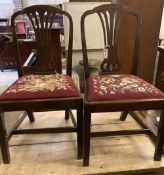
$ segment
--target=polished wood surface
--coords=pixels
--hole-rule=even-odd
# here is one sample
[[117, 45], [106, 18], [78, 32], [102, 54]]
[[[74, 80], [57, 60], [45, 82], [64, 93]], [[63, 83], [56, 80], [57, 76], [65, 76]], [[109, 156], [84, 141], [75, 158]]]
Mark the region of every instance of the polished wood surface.
[[[3, 41], [3, 45], [2, 43], [4, 49], [1, 51], [0, 56], [1, 68], [0, 66], [1, 71], [5, 70], [6, 69], [15, 69], [17, 68], [16, 61], [14, 53], [14, 49], [13, 42], [12, 40], [8, 41]], [[18, 43], [19, 43], [21, 58], [22, 63], [24, 64], [26, 60], [29, 56], [32, 50], [36, 48], [36, 45], [34, 40], [19, 39]]]
[[[116, 3], [126, 5], [140, 12], [140, 14], [142, 18], [142, 30], [141, 47], [140, 54], [138, 71], [138, 75], [144, 79], [152, 83], [154, 74], [156, 57], [158, 44], [160, 27], [164, 2], [164, 0], [158, 0], [156, 1], [152, 0], [146, 1], [148, 0], [143, 0], [142, 2], [137, 0], [117, 0]], [[127, 31], [128, 32], [129, 31], [131, 27], [129, 27]], [[127, 28], [127, 24], [125, 27]]]

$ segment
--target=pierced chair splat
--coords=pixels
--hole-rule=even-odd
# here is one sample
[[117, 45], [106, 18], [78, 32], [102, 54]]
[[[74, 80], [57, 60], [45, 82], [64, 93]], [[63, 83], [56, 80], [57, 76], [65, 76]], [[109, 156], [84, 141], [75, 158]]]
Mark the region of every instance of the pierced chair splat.
[[[121, 120], [125, 120], [129, 112], [137, 110], [148, 110], [159, 109], [163, 111], [164, 103], [164, 94], [154, 86], [137, 76], [139, 53], [141, 38], [141, 29], [142, 25], [140, 13], [128, 7], [116, 4], [105, 4], [84, 12], [81, 18], [81, 31], [82, 47], [84, 67], [85, 79], [84, 109], [84, 122], [83, 161], [83, 166], [89, 166], [90, 146], [90, 137], [98, 137], [122, 135], [150, 133], [150, 129], [127, 130], [96, 132], [91, 130], [91, 119], [93, 113], [114, 112], [122, 111]], [[88, 59], [88, 55], [87, 38], [88, 34], [86, 22], [90, 19], [89, 16], [95, 14], [100, 21], [99, 24], [101, 25], [104, 39], [104, 58], [99, 68], [99, 74], [95, 75], [92, 75], [89, 68]], [[161, 159], [164, 142], [164, 112], [161, 112], [160, 123], [155, 149], [154, 160], [159, 160]], [[95, 38], [97, 33], [92, 32], [89, 36]], [[123, 50], [128, 55], [123, 58]], [[127, 60], [131, 57], [131, 61]], [[125, 68], [124, 67], [128, 68], [128, 72]]]
[[[75, 132], [77, 135], [77, 156], [79, 159], [82, 158], [82, 129], [83, 107], [83, 99], [71, 76], [72, 72], [72, 56], [73, 34], [73, 24], [72, 17], [68, 13], [57, 8], [52, 6], [46, 5], [34, 5], [26, 8], [13, 14], [11, 20], [12, 27], [13, 31], [13, 40], [15, 48], [15, 56], [17, 60], [17, 64], [19, 76], [18, 80], [17, 80], [0, 95], [0, 136], [2, 157], [4, 163], [10, 163], [10, 158], [8, 141], [11, 136], [15, 134], [27, 134], [50, 133], [70, 133]], [[69, 119], [69, 116], [73, 122], [73, 126], [68, 126], [52, 128], [23, 129], [17, 129], [13, 130], [9, 137], [6, 133], [4, 119], [4, 112], [9, 111], [27, 111], [32, 115], [31, 111], [35, 112], [36, 111], [40, 112], [45, 111], [57, 111], [65, 110], [65, 119]], [[30, 22], [35, 34], [36, 46], [35, 58], [32, 66], [28, 66], [24, 67], [21, 61], [21, 55], [19, 51], [19, 46], [16, 34], [16, 27], [15, 23], [16, 19], [20, 15], [26, 15]], [[66, 74], [62, 74], [61, 55], [57, 54], [55, 49], [52, 49], [51, 44], [54, 43], [57, 45], [60, 45], [60, 40], [56, 40], [54, 41], [52, 36], [54, 17], [58, 14], [63, 15], [67, 17], [69, 22], [69, 41], [67, 50], [68, 52], [67, 57]], [[76, 110], [76, 120], [73, 115], [72, 110]]]

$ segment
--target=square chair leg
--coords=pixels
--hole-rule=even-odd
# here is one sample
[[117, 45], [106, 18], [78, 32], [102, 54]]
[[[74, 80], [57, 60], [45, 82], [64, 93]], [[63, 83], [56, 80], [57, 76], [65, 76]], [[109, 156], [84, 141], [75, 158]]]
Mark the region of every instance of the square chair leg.
[[84, 111], [84, 124], [83, 122], [84, 128], [84, 136], [83, 145], [84, 143], [83, 148], [83, 166], [89, 166], [89, 162], [90, 148], [90, 137], [91, 121], [91, 114], [86, 111]]
[[77, 151], [78, 159], [81, 159], [82, 157], [82, 153], [83, 139], [83, 108], [81, 107], [82, 105], [78, 108], [77, 109]]
[[160, 161], [162, 156], [164, 143], [164, 110], [161, 111], [159, 126], [158, 127], [158, 133], [156, 143], [154, 158], [154, 160]]
[[0, 137], [1, 151], [2, 155], [3, 163], [6, 164], [10, 163], [10, 156], [8, 142], [6, 130], [5, 125], [4, 116], [4, 112], [0, 112]]

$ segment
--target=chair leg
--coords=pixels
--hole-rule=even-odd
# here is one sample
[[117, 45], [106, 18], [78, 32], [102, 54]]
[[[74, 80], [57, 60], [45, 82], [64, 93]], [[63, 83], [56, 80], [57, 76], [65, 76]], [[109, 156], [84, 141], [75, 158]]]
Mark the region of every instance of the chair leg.
[[120, 119], [121, 121], [125, 121], [127, 117], [128, 113], [128, 111], [123, 111], [121, 114]]
[[4, 112], [0, 112], [0, 138], [1, 150], [3, 162], [5, 164], [9, 164], [10, 162], [10, 156], [8, 142], [6, 131], [4, 117]]
[[154, 160], [160, 161], [162, 156], [164, 143], [164, 110], [161, 111], [159, 126], [158, 127], [158, 133], [156, 143], [154, 158]]
[[82, 157], [82, 153], [83, 139], [83, 106], [82, 108], [83, 104], [82, 103], [78, 109], [77, 107], [77, 151], [78, 159], [81, 159]]
[[68, 120], [69, 118], [69, 109], [66, 109], [65, 112], [65, 120]]
[[28, 115], [30, 122], [34, 122], [35, 120], [34, 116], [32, 111], [26, 111]]
[[89, 162], [90, 148], [90, 136], [91, 120], [91, 114], [89, 113], [85, 110], [84, 111], [84, 124], [83, 122], [84, 129], [84, 133], [83, 148], [83, 166], [89, 166]]
[[2, 61], [1, 60], [0, 65], [1, 72], [5, 71], [4, 70]]

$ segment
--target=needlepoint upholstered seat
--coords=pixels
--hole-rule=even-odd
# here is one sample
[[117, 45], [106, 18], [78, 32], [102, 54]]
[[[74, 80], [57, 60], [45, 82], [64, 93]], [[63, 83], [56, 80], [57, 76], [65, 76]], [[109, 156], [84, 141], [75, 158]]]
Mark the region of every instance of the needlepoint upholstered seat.
[[86, 96], [88, 101], [99, 101], [127, 99], [131, 99], [151, 98], [163, 98], [164, 94], [159, 90], [155, 87], [149, 83], [138, 77], [133, 75], [119, 74], [116, 74], [112, 75], [104, 75], [92, 76], [87, 79], [87, 84], [86, 82], [87, 88], [87, 96]]
[[80, 96], [80, 94], [78, 90], [70, 76], [66, 75], [58, 74], [51, 74], [47, 75], [29, 75], [23, 76], [21, 77], [2, 93], [0, 97], [0, 100], [13, 100], [24, 99], [22, 100], [31, 99], [42, 99], [51, 98], [49, 99], [56, 97], [56, 98], [69, 97], [76, 97]]

